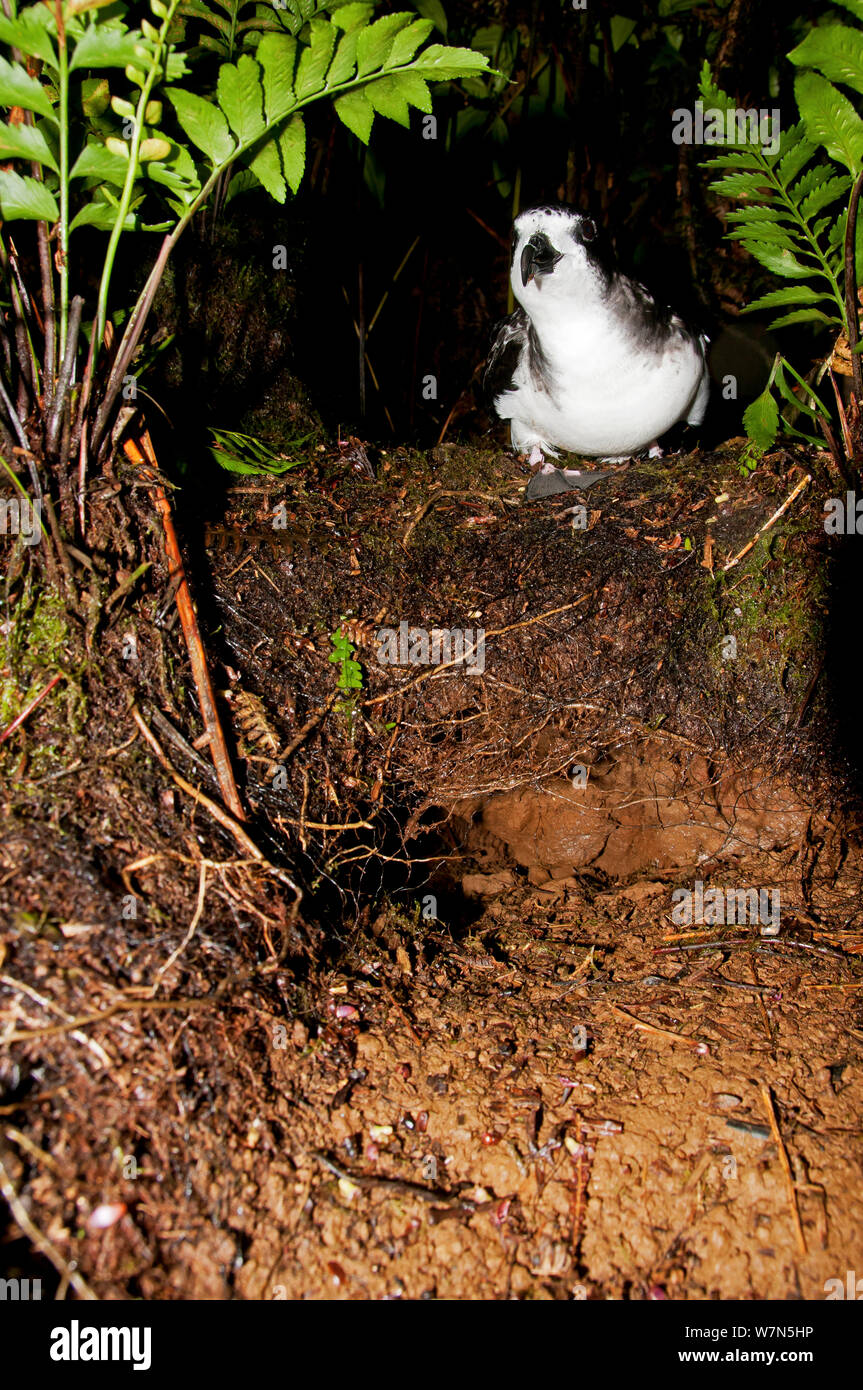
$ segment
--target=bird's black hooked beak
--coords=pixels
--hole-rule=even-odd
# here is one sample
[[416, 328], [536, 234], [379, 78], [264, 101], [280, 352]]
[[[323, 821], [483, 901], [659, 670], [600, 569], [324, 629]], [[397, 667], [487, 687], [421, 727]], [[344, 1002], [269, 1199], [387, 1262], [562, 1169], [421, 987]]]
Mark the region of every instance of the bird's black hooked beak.
[[557, 252], [545, 234], [537, 232], [527, 242], [521, 254], [520, 267], [522, 283], [525, 287], [536, 274], [550, 274], [562, 257], [562, 253]]

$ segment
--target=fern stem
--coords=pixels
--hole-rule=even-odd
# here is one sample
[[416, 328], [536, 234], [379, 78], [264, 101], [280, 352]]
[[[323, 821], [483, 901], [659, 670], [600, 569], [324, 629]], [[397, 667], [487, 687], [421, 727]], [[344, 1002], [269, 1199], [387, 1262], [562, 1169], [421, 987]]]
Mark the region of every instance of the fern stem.
[[106, 322], [108, 297], [119, 240], [123, 233], [140, 167], [139, 157], [145, 122], [145, 114], [156, 79], [160, 72], [168, 34], [179, 0], [171, 0], [162, 23], [137, 104], [129, 152], [126, 176], [104, 260], [94, 327], [94, 367], [104, 335]]
[[59, 209], [60, 213], [58, 233], [59, 244], [60, 315], [58, 361], [63, 362], [68, 328], [69, 292], [68, 244], [69, 240], [69, 82], [68, 53], [63, 13], [62, 0], [56, 0], [56, 15], [58, 50], [58, 108], [59, 130]]
[[810, 251], [802, 253], [812, 255], [820, 264], [821, 270], [813, 268], [812, 273], [821, 275], [828, 280], [832, 294], [838, 306], [844, 327], [847, 335], [848, 325], [844, 299], [838, 282], [822, 250], [807, 221], [802, 215], [785, 187], [775, 174], [773, 169], [762, 157], [761, 162], [766, 174], [779, 194], [809, 245]]
[[857, 295], [856, 254], [856, 231], [858, 208], [863, 182], [863, 171], [854, 184], [849, 202], [845, 238], [844, 256], [845, 274], [845, 300], [847, 324], [847, 336], [853, 371], [854, 392], [859, 402], [863, 397], [863, 365], [857, 348], [859, 341], [859, 315]]

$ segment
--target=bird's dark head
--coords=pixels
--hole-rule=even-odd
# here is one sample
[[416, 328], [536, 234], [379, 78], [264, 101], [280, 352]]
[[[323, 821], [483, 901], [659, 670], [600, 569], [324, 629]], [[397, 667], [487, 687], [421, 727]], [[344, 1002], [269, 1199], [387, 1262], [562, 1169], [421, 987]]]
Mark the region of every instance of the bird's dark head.
[[511, 283], [516, 300], [531, 314], [543, 301], [601, 289], [608, 280], [599, 247], [599, 232], [593, 220], [565, 206], [532, 208], [520, 214], [514, 226]]

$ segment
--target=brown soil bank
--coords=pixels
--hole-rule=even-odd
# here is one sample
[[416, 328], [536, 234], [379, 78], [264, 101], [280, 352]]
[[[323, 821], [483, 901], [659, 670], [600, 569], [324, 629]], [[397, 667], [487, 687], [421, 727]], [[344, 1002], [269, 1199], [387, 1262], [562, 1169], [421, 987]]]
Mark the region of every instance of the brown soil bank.
[[[79, 628], [13, 564], [2, 687], [4, 728], [59, 668], [65, 678], [0, 748], [5, 791], [0, 849], [3, 1186], [13, 1205], [4, 1263], [101, 1297], [824, 1298], [826, 1282], [863, 1265], [860, 852], [853, 672], [854, 542], [824, 535], [823, 499], [841, 492], [818, 457], [777, 454], [744, 479], [734, 450], [629, 467], [587, 493], [525, 504], [519, 466], [497, 450], [444, 446], [428, 456], [397, 450], [376, 460], [377, 480], [351, 468], [358, 452], [316, 456], [280, 482], [245, 480], [201, 518], [179, 500], [201, 617], [249, 814], [242, 843], [189, 790], [216, 797], [180, 640], [170, 625], [170, 584], [144, 491], [122, 476], [93, 526], [90, 620]], [[420, 651], [422, 633], [466, 633], [473, 667], [412, 664], [397, 647], [401, 623]], [[726, 569], [811, 470], [813, 480], [745, 555]], [[139, 529], [135, 556], [119, 551], [121, 506]], [[377, 660], [380, 627], [392, 628], [396, 663]], [[122, 588], [143, 552], [153, 568]], [[350, 648], [330, 638], [344, 619]]]

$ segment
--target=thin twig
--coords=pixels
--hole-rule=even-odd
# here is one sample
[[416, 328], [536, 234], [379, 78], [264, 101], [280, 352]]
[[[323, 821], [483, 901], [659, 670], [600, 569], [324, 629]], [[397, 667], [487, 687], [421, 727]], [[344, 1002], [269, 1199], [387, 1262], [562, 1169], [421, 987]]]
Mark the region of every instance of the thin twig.
[[806, 474], [776, 511], [758, 530], [749, 542], [731, 559], [723, 567], [723, 572], [726, 572], [738, 564], [741, 559], [753, 548], [761, 536], [774, 525], [777, 520], [786, 512], [796, 499], [812, 481], [812, 474]]
[[761, 1083], [761, 1093], [764, 1106], [769, 1122], [773, 1138], [777, 1148], [785, 1180], [792, 1217], [800, 1255], [805, 1258], [808, 1252], [798, 1207], [797, 1196], [792, 1172], [786, 1149], [782, 1138], [769, 1088], [765, 1083]]
[[171, 954], [163, 965], [158, 969], [152, 989], [154, 995], [162, 976], [166, 973], [188, 946], [192, 939], [200, 921], [203, 910], [207, 886], [207, 861], [201, 860], [199, 867], [199, 880], [197, 901], [195, 909], [190, 925], [184, 938]]
[[116, 1003], [105, 1009], [92, 1014], [79, 1016], [65, 1022], [34, 1029], [15, 1030], [3, 1036], [4, 1046], [14, 1042], [34, 1041], [67, 1033], [74, 1030], [103, 1023], [124, 1012], [151, 1009], [155, 1010], [181, 1008], [192, 1009], [202, 1008], [211, 1004], [213, 1000], [209, 997], [187, 998], [182, 997], [166, 1000], [152, 1000], [132, 999]]
[[13, 734], [24, 722], [63, 677], [65, 673], [61, 672], [54, 676], [48, 684], [4, 730], [0, 736], [0, 745]]
[[343, 695], [343, 691], [337, 689], [329, 694], [319, 710], [310, 717], [291, 741], [280, 754], [279, 761], [283, 764], [297, 750], [306, 738], [324, 719], [338, 699]]
[[250, 856], [262, 864], [266, 862], [262, 853], [237, 822], [220, 806], [204, 793], [190, 784], [175, 771], [152, 732], [145, 723], [136, 707], [132, 707], [131, 714], [156, 756], [159, 763], [181, 790], [205, 807], [218, 822], [231, 833], [237, 842]]

